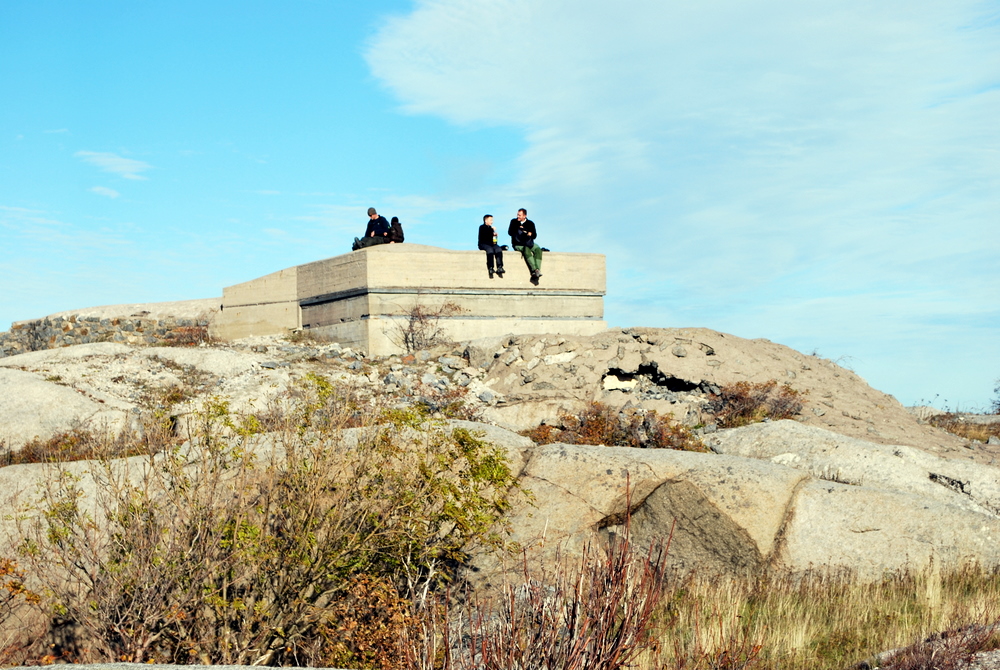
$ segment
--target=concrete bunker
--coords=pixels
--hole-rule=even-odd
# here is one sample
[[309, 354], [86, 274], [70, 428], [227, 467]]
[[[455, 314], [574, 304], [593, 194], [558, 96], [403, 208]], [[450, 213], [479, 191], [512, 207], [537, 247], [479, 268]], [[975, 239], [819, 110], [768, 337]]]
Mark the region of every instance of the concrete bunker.
[[540, 286], [531, 285], [528, 273], [512, 269], [503, 278], [489, 279], [482, 251], [454, 251], [409, 243], [377, 246], [280, 271], [223, 289], [222, 309], [212, 327], [212, 334], [224, 340], [305, 330], [321, 339], [333, 340], [375, 356], [401, 352], [402, 346], [393, 336], [401, 320], [408, 319], [415, 304], [433, 311], [452, 304], [460, 308], [440, 319], [447, 338], [462, 341], [513, 334], [543, 334], [592, 335], [607, 328], [603, 313], [603, 300], [606, 290], [605, 256], [597, 254], [551, 252], [545, 255], [544, 277]]

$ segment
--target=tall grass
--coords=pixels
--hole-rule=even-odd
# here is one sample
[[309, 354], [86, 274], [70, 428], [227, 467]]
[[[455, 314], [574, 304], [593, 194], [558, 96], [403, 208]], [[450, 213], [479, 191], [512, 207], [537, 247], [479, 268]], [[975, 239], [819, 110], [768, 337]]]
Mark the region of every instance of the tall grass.
[[1000, 438], [1000, 422], [992, 423], [974, 423], [966, 421], [960, 414], [946, 413], [930, 417], [928, 423], [965, 439], [986, 442], [992, 437]]
[[779, 668], [786, 670], [840, 670], [883, 652], [912, 645], [938, 633], [963, 629], [974, 624], [987, 628], [985, 637], [968, 636], [967, 645], [985, 649], [996, 645], [993, 629], [998, 613], [995, 606], [1000, 600], [1000, 573], [972, 566], [946, 572], [933, 567], [923, 572], [894, 574], [874, 582], [862, 582], [847, 574], [813, 574], [804, 576], [710, 577], [693, 574], [671, 581], [659, 623], [657, 648], [646, 656], [647, 667], [696, 669]]

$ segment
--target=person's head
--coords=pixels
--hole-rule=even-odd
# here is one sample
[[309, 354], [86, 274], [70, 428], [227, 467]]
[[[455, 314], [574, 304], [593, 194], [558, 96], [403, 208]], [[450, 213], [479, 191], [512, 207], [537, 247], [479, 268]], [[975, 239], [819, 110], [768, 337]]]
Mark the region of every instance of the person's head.
[[399, 222], [399, 221], [398, 217], [394, 216], [393, 218], [392, 216], [390, 223], [393, 224], [398, 224]]
[[373, 219], [377, 218], [378, 216], [376, 209], [374, 207], [370, 207], [367, 211], [370, 218]]
[[492, 227], [493, 223], [493, 215], [489, 214], [487, 214], [483, 216], [483, 220], [484, 224], [491, 225]]
[[523, 222], [527, 219], [527, 214], [526, 209], [522, 208], [517, 211], [517, 219], [519, 222]]

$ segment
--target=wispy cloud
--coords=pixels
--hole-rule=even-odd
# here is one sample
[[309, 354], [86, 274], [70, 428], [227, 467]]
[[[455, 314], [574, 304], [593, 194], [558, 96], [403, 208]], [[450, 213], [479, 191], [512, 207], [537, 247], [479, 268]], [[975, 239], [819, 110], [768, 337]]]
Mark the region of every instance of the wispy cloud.
[[43, 132], [47, 134], [62, 134], [69, 133], [69, 130], [66, 128], [59, 128], [61, 129], [56, 129], [44, 130]]
[[[928, 315], [981, 314], [997, 301], [968, 286], [998, 286], [996, 212], [1000, 210], [1000, 125], [1000, 90], [996, 89], [1000, 27], [979, 1], [890, 0], [876, 4], [855, 0], [830, 5], [783, 0], [698, 2], [638, 0], [622, 7], [597, 0], [486, 0], [422, 0], [413, 12], [387, 19], [365, 55], [375, 76], [399, 99], [405, 112], [435, 115], [461, 125], [504, 125], [523, 129], [527, 146], [506, 189], [535, 213], [543, 243], [556, 249], [604, 251], [609, 256], [609, 318], [741, 328], [741, 334], [828, 339], [858, 328], [887, 343], [900, 332], [917, 332]], [[927, 339], [928, 350], [944, 343]]]
[[94, 193], [110, 198], [114, 199], [119, 197], [120, 193], [113, 189], [101, 186], [95, 186], [88, 190]]
[[106, 152], [78, 151], [74, 155], [90, 164], [95, 166], [106, 172], [116, 174], [126, 179], [135, 180], [143, 180], [148, 179], [139, 173], [149, 170], [152, 166], [144, 162], [124, 157], [114, 153]]

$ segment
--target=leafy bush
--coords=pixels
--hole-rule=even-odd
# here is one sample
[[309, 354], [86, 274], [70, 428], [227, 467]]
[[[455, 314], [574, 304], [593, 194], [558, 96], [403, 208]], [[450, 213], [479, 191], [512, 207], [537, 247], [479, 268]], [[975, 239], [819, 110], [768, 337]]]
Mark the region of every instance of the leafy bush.
[[24, 583], [25, 575], [14, 560], [0, 557], [0, 629], [0, 664], [5, 664], [21, 650], [18, 631], [3, 625], [14, 620], [19, 608], [25, 604], [40, 603], [40, 597], [25, 587]]
[[654, 411], [645, 411], [632, 408], [616, 409], [599, 402], [591, 402], [579, 416], [563, 413], [560, 417], [562, 428], [545, 425], [523, 432], [527, 437], [540, 444], [559, 443], [638, 447], [642, 448], [662, 448], [695, 451], [707, 451], [702, 442], [686, 427], [668, 417], [662, 417]]
[[800, 413], [803, 407], [800, 392], [783, 383], [779, 388], [776, 379], [758, 383], [742, 381], [722, 386], [719, 392], [710, 396], [708, 410], [715, 418], [716, 423], [722, 428], [731, 428], [747, 425], [768, 419], [772, 420], [789, 419]]
[[51, 607], [74, 633], [56, 649], [63, 659], [179, 663], [317, 665], [324, 660], [342, 665], [387, 667], [387, 656], [376, 649], [454, 575], [473, 545], [504, 549], [501, 519], [514, 479], [502, 452], [463, 429], [412, 421], [375, 425], [384, 413], [357, 413], [358, 406], [340, 401], [351, 394], [315, 375], [272, 417], [279, 432], [265, 434], [257, 417], [234, 415], [223, 401], [208, 403], [200, 414], [191, 442], [137, 462], [104, 460], [92, 467], [97, 499], [89, 504], [79, 479], [64, 470], [50, 482], [34, 508], [39, 513], [22, 523], [24, 560], [51, 595]]

